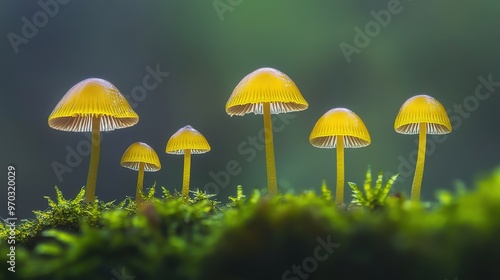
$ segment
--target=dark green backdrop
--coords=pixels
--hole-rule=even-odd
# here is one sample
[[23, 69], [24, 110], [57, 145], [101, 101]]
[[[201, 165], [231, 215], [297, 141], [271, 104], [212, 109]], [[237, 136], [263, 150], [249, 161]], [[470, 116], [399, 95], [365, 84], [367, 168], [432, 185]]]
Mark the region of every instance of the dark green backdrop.
[[[364, 121], [372, 137], [372, 144], [366, 148], [346, 150], [346, 181], [362, 182], [366, 166], [404, 174], [393, 190], [409, 194], [413, 172], [411, 157], [417, 137], [395, 133], [393, 123], [400, 106], [408, 98], [421, 92], [435, 97], [449, 110], [454, 130], [446, 139], [431, 140], [423, 182], [422, 199], [433, 200], [436, 188], [452, 188], [455, 180], [471, 181], [476, 174], [500, 164], [499, 135], [500, 71], [499, 1], [308, 1], [286, 0], [120, 1], [3, 1], [0, 10], [0, 74], [1, 175], [3, 186], [0, 196], [5, 206], [7, 165], [14, 164], [17, 168], [17, 200], [19, 217], [29, 217], [31, 210], [45, 208], [44, 195], [54, 195], [54, 185], [58, 185], [67, 196], [74, 196], [85, 183], [89, 157], [85, 155], [87, 142], [85, 134], [55, 131], [47, 126], [47, 118], [58, 101], [71, 86], [87, 77], [99, 77], [111, 81], [128, 97], [141, 119], [137, 126], [104, 134], [96, 195], [107, 201], [135, 195], [136, 173], [119, 165], [121, 155], [132, 142], [143, 141], [155, 148], [163, 164], [162, 171], [146, 174], [146, 187], [154, 183], [180, 190], [182, 178], [182, 157], [164, 154], [165, 145], [169, 136], [188, 123], [204, 134], [212, 146], [212, 152], [192, 157], [192, 188], [217, 185], [214, 175], [219, 176], [219, 199], [224, 200], [241, 183], [247, 192], [266, 185], [264, 152], [249, 144], [249, 137], [258, 136], [263, 124], [262, 116], [229, 117], [225, 112], [224, 106], [232, 90], [245, 75], [260, 67], [274, 67], [288, 74], [296, 83], [310, 106], [307, 110], [275, 121], [280, 131], [275, 134], [276, 160], [279, 189], [285, 191], [319, 190], [323, 178], [333, 190], [335, 183], [335, 150], [315, 149], [308, 143], [308, 136], [317, 119], [328, 110], [335, 107], [346, 107], [357, 113]], [[156, 67], [161, 72], [153, 89], [141, 91], [144, 77]], [[222, 187], [227, 163], [239, 163], [238, 175], [230, 175], [226, 187]], [[53, 168], [54, 161], [72, 169], [58, 177]], [[69, 150], [85, 154], [65, 161]], [[492, 80], [487, 87], [481, 85], [480, 78]], [[6, 207], [2, 206], [0, 215], [5, 217]]]

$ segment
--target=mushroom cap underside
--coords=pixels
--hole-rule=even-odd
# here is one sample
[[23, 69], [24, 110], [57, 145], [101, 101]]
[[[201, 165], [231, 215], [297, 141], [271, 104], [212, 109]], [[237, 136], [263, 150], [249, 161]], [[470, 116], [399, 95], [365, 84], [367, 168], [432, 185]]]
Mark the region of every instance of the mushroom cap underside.
[[353, 112], [345, 108], [334, 108], [325, 113], [316, 123], [310, 135], [309, 140], [312, 145], [319, 148], [336, 148], [338, 137], [343, 137], [344, 148], [354, 148], [365, 147], [371, 143], [371, 139], [368, 131], [362, 120]]
[[405, 134], [419, 134], [420, 124], [425, 124], [427, 129], [427, 134], [446, 134], [452, 132], [452, 127], [449, 118], [445, 109], [441, 103], [432, 97], [427, 95], [418, 95], [408, 99], [401, 107], [394, 124], [394, 128], [398, 133]]
[[250, 113], [259, 114], [263, 114], [263, 103], [270, 103], [271, 114], [285, 113], [304, 110], [308, 108], [308, 104], [293, 81], [285, 74], [278, 70], [271, 68], [260, 68], [245, 76], [234, 89], [226, 104], [226, 111], [230, 116], [237, 115], [242, 115]]
[[120, 162], [121, 166], [134, 170], [139, 170], [140, 163], [144, 163], [144, 170], [151, 172], [157, 171], [161, 169], [161, 164], [158, 156], [154, 149], [148, 145], [144, 143], [140, 142], [136, 142], [129, 146], [123, 155]]
[[211, 148], [208, 142], [204, 136], [198, 131], [189, 125], [179, 129], [179, 130], [171, 136], [167, 143], [166, 148], [166, 153], [173, 154], [184, 154], [186, 150], [190, 150], [190, 154], [200, 154], [208, 152]]
[[139, 120], [139, 115], [132, 109], [128, 102], [115, 86], [109, 82], [102, 79], [94, 78], [89, 78], [78, 83], [69, 90], [58, 103], [48, 118], [48, 122], [49, 126], [57, 130], [81, 132], [88, 132], [92, 131], [92, 121], [94, 117], [100, 117], [100, 131], [107, 131], [134, 126]]

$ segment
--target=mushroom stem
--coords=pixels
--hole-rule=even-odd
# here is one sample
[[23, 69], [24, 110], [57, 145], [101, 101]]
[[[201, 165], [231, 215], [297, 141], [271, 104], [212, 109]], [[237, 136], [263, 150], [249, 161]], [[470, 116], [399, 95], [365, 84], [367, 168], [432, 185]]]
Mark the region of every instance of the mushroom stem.
[[182, 195], [184, 198], [188, 197], [189, 188], [190, 180], [190, 175], [191, 155], [191, 150], [187, 149], [184, 152], [184, 169], [183, 178]]
[[99, 160], [100, 152], [100, 119], [97, 115], [92, 118], [92, 144], [90, 162], [88, 175], [87, 179], [86, 190], [86, 202], [94, 202], [95, 198], [95, 192], [97, 176]]
[[142, 201], [143, 179], [144, 181], [144, 164], [142, 161], [139, 165], [138, 174], [137, 184], [136, 193], [136, 204], [139, 205]]
[[337, 156], [337, 179], [336, 194], [335, 201], [336, 205], [342, 205], [343, 203], [344, 191], [344, 137], [342, 136], [337, 136], [336, 150]]
[[426, 145], [426, 139], [427, 127], [426, 123], [419, 123], [419, 144], [417, 162], [413, 181], [411, 193], [411, 201], [420, 201], [420, 196], [421, 184], [423, 176], [425, 159]]
[[266, 163], [268, 184], [268, 190], [269, 194], [273, 195], [277, 193], [276, 169], [275, 166], [274, 150], [273, 139], [272, 124], [270, 108], [270, 103], [265, 102], [267, 103], [263, 103], [264, 130], [265, 134]]

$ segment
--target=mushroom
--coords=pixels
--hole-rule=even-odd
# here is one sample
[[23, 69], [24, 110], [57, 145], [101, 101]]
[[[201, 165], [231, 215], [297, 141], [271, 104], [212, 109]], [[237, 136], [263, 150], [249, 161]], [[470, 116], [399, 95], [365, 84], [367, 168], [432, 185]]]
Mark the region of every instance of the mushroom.
[[166, 148], [166, 153], [171, 154], [184, 154], [184, 163], [183, 178], [182, 195], [184, 198], [188, 197], [190, 178], [191, 154], [202, 154], [207, 152], [211, 150], [209, 143], [203, 135], [195, 129], [189, 125], [187, 125], [180, 129], [175, 133], [171, 136], [167, 143]]
[[304, 110], [308, 108], [308, 104], [293, 81], [285, 74], [273, 68], [260, 68], [244, 77], [235, 88], [226, 104], [226, 112], [231, 116], [235, 115], [240, 116], [250, 113], [259, 114], [263, 114], [265, 139], [268, 190], [270, 194], [277, 194], [276, 170], [275, 165], [273, 139], [271, 114], [277, 114]]
[[86, 202], [93, 202], [95, 199], [95, 190], [96, 184], [100, 150], [100, 131], [111, 131], [117, 129], [129, 127], [134, 125], [139, 121], [139, 117], [119, 91], [114, 85], [109, 82], [102, 79], [94, 78], [90, 78], [82, 81], [73, 86], [62, 98], [56, 106], [48, 118], [48, 124], [51, 128], [64, 131], [85, 132], [92, 132], [92, 143], [90, 163], [86, 186]]
[[316, 123], [310, 135], [309, 140], [314, 147], [321, 148], [336, 148], [337, 158], [337, 180], [335, 202], [338, 206], [343, 204], [344, 190], [344, 148], [354, 148], [365, 147], [371, 143], [371, 139], [368, 131], [365, 125], [358, 115], [346, 108], [334, 108], [325, 113]]
[[161, 164], [157, 154], [151, 146], [141, 142], [137, 142], [130, 145], [124, 153], [122, 157], [120, 162], [121, 166], [137, 171], [138, 171], [138, 175], [136, 191], [136, 203], [140, 204], [142, 200], [142, 193], [144, 177], [144, 171], [155, 172], [161, 169]]
[[411, 192], [411, 201], [420, 201], [420, 196], [421, 184], [423, 176], [425, 158], [426, 140], [426, 134], [446, 134], [452, 132], [452, 127], [445, 109], [442, 104], [432, 97], [427, 95], [418, 95], [410, 98], [402, 105], [394, 123], [394, 128], [396, 132], [403, 134], [419, 134], [419, 144], [417, 162]]

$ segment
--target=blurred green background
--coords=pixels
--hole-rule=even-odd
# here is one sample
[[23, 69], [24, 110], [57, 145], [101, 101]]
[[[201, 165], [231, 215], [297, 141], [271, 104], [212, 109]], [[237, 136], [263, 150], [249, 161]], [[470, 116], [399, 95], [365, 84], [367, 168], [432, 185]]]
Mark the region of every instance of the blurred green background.
[[[335, 150], [318, 149], [311, 146], [307, 138], [317, 119], [328, 110], [335, 107], [348, 107], [363, 119], [372, 137], [372, 144], [366, 148], [346, 150], [346, 181], [362, 183], [367, 165], [394, 173], [404, 171], [393, 191], [409, 194], [413, 173], [410, 154], [417, 149], [416, 136], [395, 134], [393, 123], [400, 107], [407, 98], [420, 93], [426, 93], [436, 98], [448, 109], [455, 130], [444, 140], [429, 147], [422, 188], [422, 200], [433, 200], [436, 188], [451, 189], [456, 179], [469, 182], [478, 174], [499, 164], [500, 87], [490, 86], [491, 94], [480, 101], [475, 95], [480, 76], [500, 82], [499, 1], [312, 1], [284, 0], [126, 1], [5, 1], [1, 2], [0, 80], [1, 176], [4, 187], [0, 197], [5, 202], [7, 166], [13, 163], [17, 169], [17, 212], [20, 217], [29, 217], [32, 210], [46, 208], [45, 195], [54, 196], [54, 185], [58, 185], [66, 196], [73, 197], [86, 182], [89, 157], [85, 155], [68, 165], [66, 161], [68, 150], [84, 149], [88, 137], [82, 133], [60, 132], [47, 127], [47, 118], [59, 100], [71, 86], [88, 77], [98, 77], [111, 81], [134, 104], [141, 121], [133, 127], [103, 134], [96, 195], [104, 201], [119, 200], [135, 194], [136, 173], [119, 165], [122, 154], [131, 143], [141, 141], [150, 144], [159, 154], [163, 166], [160, 172], [145, 174], [145, 187], [156, 183], [171, 190], [181, 188], [183, 159], [179, 156], [164, 154], [167, 139], [182, 126], [189, 124], [205, 135], [212, 147], [211, 153], [193, 156], [191, 187], [218, 191], [218, 199], [224, 201], [241, 183], [246, 191], [266, 186], [265, 153], [249, 145], [249, 137], [258, 136], [263, 124], [262, 116], [229, 117], [223, 108], [234, 87], [247, 74], [260, 67], [272, 67], [281, 70], [293, 79], [310, 105], [306, 111], [294, 113], [285, 126], [280, 118], [274, 123], [282, 126], [282, 130], [274, 134], [276, 163], [279, 189], [285, 191], [319, 190], [323, 178], [333, 191], [335, 184]], [[136, 94], [148, 72], [147, 67], [169, 73], [155, 88], [142, 95]], [[240, 173], [226, 180], [221, 172], [231, 160], [238, 162]], [[55, 161], [72, 169], [58, 177], [52, 166]], [[347, 58], [340, 47], [342, 43], [359, 48]], [[6, 217], [6, 207], [1, 206], [0, 215]], [[483, 86], [479, 92], [485, 96], [489, 91]], [[356, 28], [368, 36], [362, 40]], [[33, 24], [37, 31], [29, 30], [28, 24]], [[225, 184], [212, 179], [218, 175]], [[394, 13], [387, 17], [388, 6]], [[344, 200], [350, 200], [349, 189]]]

